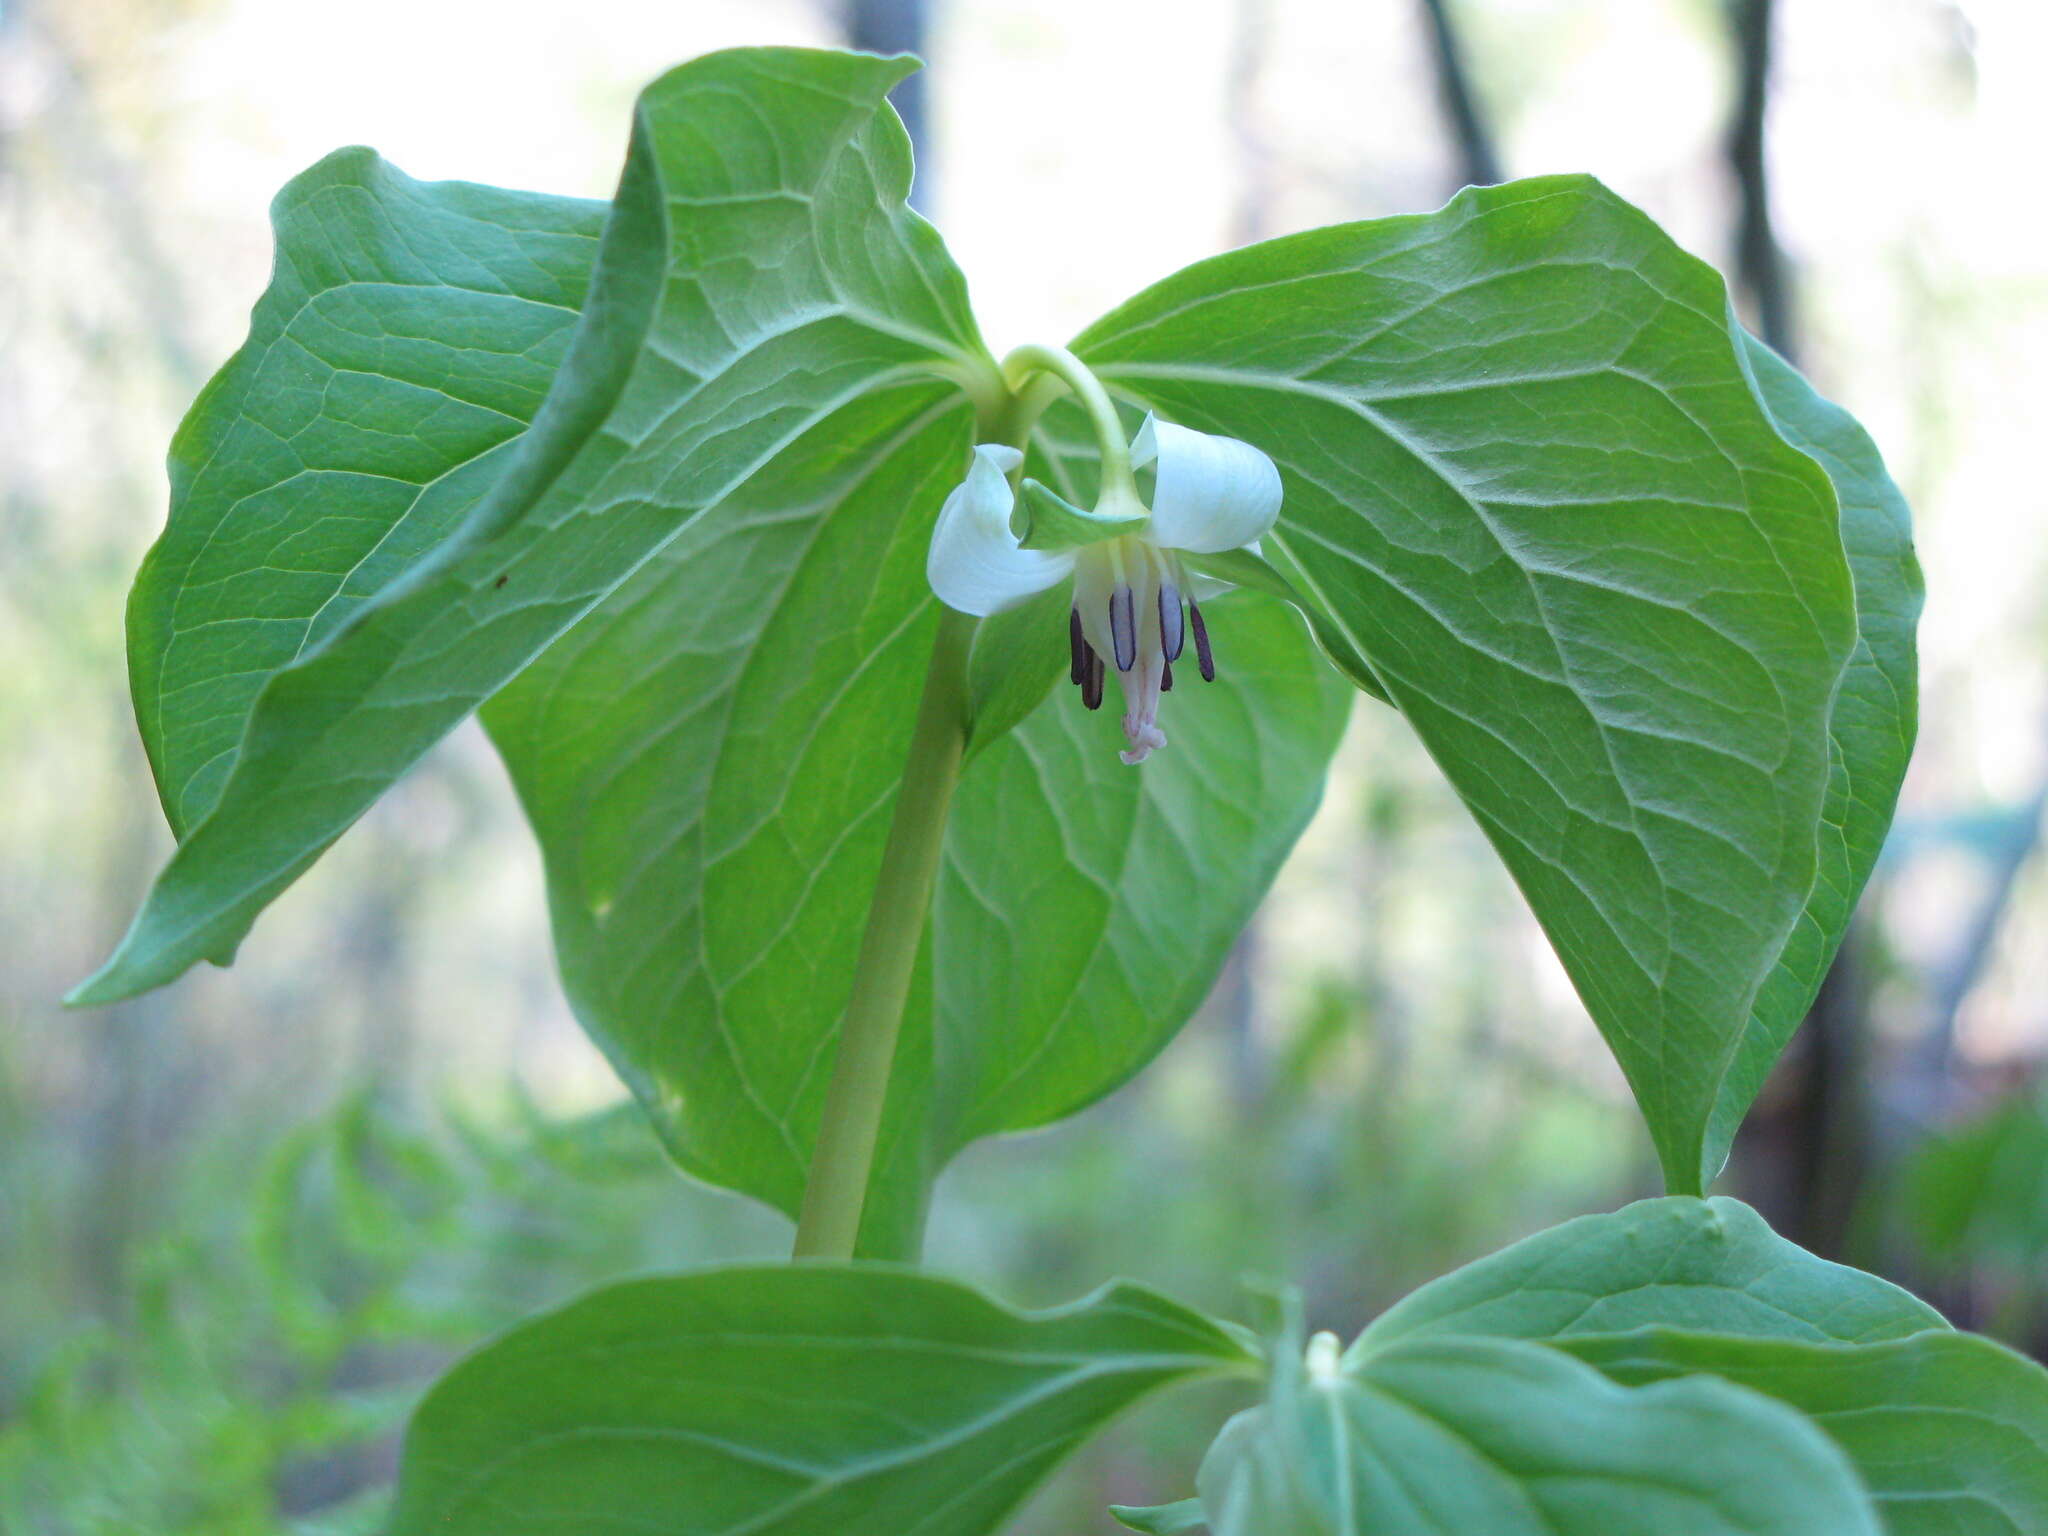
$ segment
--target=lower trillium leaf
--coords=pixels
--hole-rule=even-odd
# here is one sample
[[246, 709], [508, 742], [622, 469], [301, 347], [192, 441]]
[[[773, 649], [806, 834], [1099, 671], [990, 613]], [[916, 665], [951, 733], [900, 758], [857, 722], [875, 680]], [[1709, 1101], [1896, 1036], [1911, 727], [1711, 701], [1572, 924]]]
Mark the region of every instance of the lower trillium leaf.
[[1250, 1369], [1251, 1358], [1215, 1323], [1139, 1286], [1115, 1285], [1065, 1309], [1020, 1314], [955, 1281], [887, 1269], [805, 1265], [717, 1270], [613, 1286], [515, 1330], [456, 1367], [425, 1399], [407, 1436], [390, 1536], [584, 1536], [601, 1529], [655, 1530], [674, 1536], [988, 1536], [1062, 1457], [1138, 1398], [1171, 1382]]
[[1818, 1258], [1774, 1233], [1753, 1209], [1730, 1198], [1671, 1197], [1637, 1202], [1614, 1213], [1578, 1218], [1519, 1242], [1418, 1288], [1372, 1323], [1351, 1348], [1356, 1356], [1408, 1339], [1449, 1335], [1480, 1335], [1545, 1340], [1658, 1326], [1819, 1342], [1867, 1342], [1947, 1327], [1939, 1313], [1899, 1287], [1870, 1274]]
[[1817, 1344], [1693, 1333], [1655, 1327], [1623, 1335], [1576, 1336], [1558, 1346], [1626, 1384], [1710, 1375], [1772, 1397], [1803, 1413], [1836, 1442], [1859, 1471], [1890, 1536], [2009, 1536], [2048, 1532], [2048, 1369], [1986, 1339], [1942, 1330], [1866, 1345]]
[[1842, 1452], [1805, 1417], [1758, 1393], [1708, 1378], [1625, 1389], [1555, 1350], [1514, 1340], [1443, 1337], [1400, 1344], [1305, 1384], [1231, 1421], [1204, 1462], [1197, 1483], [1213, 1536], [1433, 1536], [1449, 1531], [1521, 1536], [1879, 1536], [1877, 1516]]

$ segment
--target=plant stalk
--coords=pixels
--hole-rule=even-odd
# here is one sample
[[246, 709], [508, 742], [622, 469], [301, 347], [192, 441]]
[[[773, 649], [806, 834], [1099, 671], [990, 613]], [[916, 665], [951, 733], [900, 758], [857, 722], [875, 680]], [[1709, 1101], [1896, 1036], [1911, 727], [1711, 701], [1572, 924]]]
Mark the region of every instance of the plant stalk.
[[[1014, 395], [1023, 400], [1028, 392], [1031, 417], [1044, 408], [1050, 398], [1029, 387], [1034, 375], [1054, 376], [1073, 392], [1089, 416], [1098, 441], [1102, 500], [1119, 493], [1135, 498], [1135, 487], [1124, 430], [1114, 403], [1094, 373], [1072, 353], [1063, 348], [1033, 344], [1018, 347], [1006, 355], [1000, 368]], [[1015, 442], [1017, 426], [1028, 432], [1030, 419], [1008, 424], [1009, 434], [1000, 440]]]
[[856, 967], [798, 1224], [793, 1258], [843, 1260], [854, 1256], [907, 996], [937, 874], [950, 802], [960, 774], [970, 722], [966, 664], [977, 620], [942, 606], [919, 709]]

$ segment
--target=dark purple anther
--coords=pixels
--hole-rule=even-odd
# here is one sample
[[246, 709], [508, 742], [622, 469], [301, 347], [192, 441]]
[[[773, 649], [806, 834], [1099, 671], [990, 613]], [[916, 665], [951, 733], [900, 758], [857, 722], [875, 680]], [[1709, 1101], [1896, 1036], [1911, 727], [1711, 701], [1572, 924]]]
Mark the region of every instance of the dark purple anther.
[[1085, 668], [1081, 683], [1084, 705], [1090, 711], [1099, 709], [1103, 701], [1106, 672], [1103, 660], [1091, 647], [1085, 647]]
[[1162, 648], [1167, 661], [1177, 660], [1182, 653], [1185, 636], [1180, 594], [1172, 583], [1163, 583], [1158, 591], [1158, 613]]
[[1120, 672], [1129, 672], [1135, 664], [1137, 644], [1134, 595], [1130, 586], [1119, 584], [1111, 594], [1109, 609], [1109, 619], [1116, 666]]
[[1086, 671], [1086, 654], [1088, 647], [1084, 635], [1082, 620], [1076, 606], [1070, 609], [1070, 681], [1076, 685], [1082, 684]]
[[1172, 691], [1173, 686], [1173, 678], [1172, 667], [1170, 659], [1162, 658], [1160, 692]]
[[1196, 603], [1191, 600], [1188, 604], [1188, 616], [1191, 622], [1201, 678], [1206, 682], [1214, 682], [1216, 673], [1205, 622]]

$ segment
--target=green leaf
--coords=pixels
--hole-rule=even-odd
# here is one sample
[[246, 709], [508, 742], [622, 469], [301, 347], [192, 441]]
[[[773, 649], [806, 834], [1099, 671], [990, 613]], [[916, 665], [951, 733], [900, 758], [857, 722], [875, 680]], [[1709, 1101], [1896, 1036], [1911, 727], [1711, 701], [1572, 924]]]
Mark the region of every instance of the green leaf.
[[1091, 715], [1070, 687], [980, 756], [962, 783], [948, 834], [935, 911], [939, 1148], [948, 1152], [978, 1137], [1050, 1123], [1089, 1104], [1147, 1064], [1205, 998], [1233, 944], [1320, 800], [1328, 762], [1346, 722], [1352, 693], [1326, 666], [1292, 610], [1261, 595], [1241, 592], [1205, 606], [1220, 671], [1213, 685], [1191, 678], [1174, 690], [1160, 718], [1173, 743], [1135, 770], [1120, 764], [1113, 704]]
[[138, 573], [127, 615], [135, 712], [172, 830], [183, 839], [219, 800], [265, 680], [338, 632], [376, 592], [458, 527], [540, 405], [577, 322], [607, 205], [451, 182], [419, 184], [360, 148], [334, 152], [288, 185], [271, 208], [277, 250], [270, 285], [254, 310], [248, 339], [194, 403], [171, 446], [172, 519]]
[[597, 1529], [657, 1529], [669, 1536], [904, 1536], [984, 1536], [1067, 1454], [1135, 1399], [1174, 1381], [1250, 1368], [1250, 1357], [1217, 1325], [1141, 1287], [1119, 1283], [1067, 1308], [1032, 1314], [1010, 1310], [961, 1284], [903, 1270], [808, 1265], [717, 1270], [615, 1285], [516, 1330], [452, 1370], [423, 1403], [407, 1437], [391, 1536], [586, 1536]]
[[[574, 1012], [648, 1110], [678, 1161], [698, 1176], [795, 1211], [890, 815], [938, 612], [922, 574], [932, 518], [964, 470], [969, 419], [953, 405], [882, 394], [847, 407], [685, 532], [491, 702], [483, 714], [545, 853], [550, 913], [562, 978]], [[896, 1232], [912, 1229], [922, 1186], [915, 1145], [888, 1143], [881, 1177], [914, 1203], [884, 1213]]]
[[1200, 1528], [1206, 1522], [1200, 1499], [1186, 1499], [1171, 1504], [1147, 1507], [1110, 1505], [1110, 1513], [1122, 1526], [1149, 1536], [1174, 1536]]
[[1250, 549], [1238, 549], [1211, 555], [1181, 552], [1177, 557], [1185, 567], [1199, 574], [1274, 596], [1294, 606], [1302, 615], [1328, 660], [1356, 687], [1384, 701], [1387, 697], [1366, 659], [1354, 647], [1339, 625], [1312, 599], [1265, 557]]
[[1196, 264], [1140, 295], [1085, 332], [1073, 346], [1113, 389], [1175, 420], [1253, 442], [1280, 465], [1286, 496], [1271, 548], [1383, 683], [1507, 862], [1630, 1080], [1675, 1193], [1699, 1193], [1709, 1175], [1710, 1128], [1754, 1007], [1813, 889], [1829, 773], [1829, 711], [1856, 637], [1854, 596], [1833, 487], [1819, 465], [1784, 440], [1758, 398], [1719, 277], [1595, 181], [1564, 176], [1464, 191], [1439, 213], [1309, 231]]
[[1795, 1028], [1811, 1006], [1885, 842], [1917, 730], [1917, 663], [1915, 632], [1925, 590], [1913, 550], [1910, 511], [1869, 436], [1847, 412], [1820, 397], [1792, 366], [1754, 338], [1744, 335], [1746, 354], [1766, 407], [1786, 440], [1812, 456], [1828, 472], [1841, 506], [1841, 532], [1855, 583], [1858, 635], [1830, 717], [1830, 778], [1819, 834], [1819, 868], [1804, 911], [1758, 998], [1721, 1088], [1702, 1165], [1718, 1170], [1745, 1113]]
[[2027, 1273], [2039, 1270], [2048, 1256], [2048, 1107], [2035, 1092], [2021, 1092], [1974, 1118], [1936, 1130], [1922, 1138], [1901, 1161], [1895, 1180], [1901, 1231], [1924, 1262], [1944, 1273], [1973, 1268]]
[[1729, 1198], [1672, 1197], [1638, 1202], [1611, 1214], [1579, 1218], [1542, 1232], [1424, 1285], [1370, 1324], [1352, 1348], [1363, 1354], [1409, 1339], [1450, 1335], [1482, 1335], [1547, 1340], [1665, 1325], [1688, 1330], [1807, 1341], [1871, 1342], [1948, 1326], [1936, 1311], [1883, 1279], [1815, 1257], [1772, 1232], [1755, 1210]]
[[1731, 1381], [1797, 1408], [1833, 1439], [1856, 1465], [1890, 1536], [2017, 1536], [2048, 1531], [2048, 1371], [1982, 1337], [1934, 1331], [1876, 1344], [1845, 1346], [1734, 1338], [1652, 1329], [1626, 1335], [1572, 1338], [1561, 1346], [1618, 1381], [1630, 1384], [1703, 1374]]
[[[484, 711], [546, 852], [551, 911], [569, 999], [691, 1172], [796, 1212], [889, 815], [936, 610], [922, 571], [931, 518], [965, 463], [964, 422], [955, 414], [909, 430], [870, 463], [845, 463], [846, 485], [820, 483], [836, 457], [792, 455], [804, 474], [787, 482], [775, 470], [675, 544]], [[861, 1251], [891, 1257], [912, 1252], [931, 1178], [969, 1140], [1052, 1121], [1100, 1097], [1145, 1064], [1192, 1013], [1316, 802], [1349, 699], [1284, 606], [1246, 594], [1216, 604], [1212, 628], [1222, 668], [1217, 684], [1176, 689], [1166, 723], [1175, 744], [1135, 771], [1120, 764], [1112, 712], [1089, 715], [1069, 688], [974, 758], [955, 797], [925, 959], [913, 983]], [[1064, 667], [1065, 603], [1045, 611]]]
[[1215, 1536], [1433, 1536], [1444, 1531], [1512, 1536], [1876, 1536], [1880, 1526], [1843, 1453], [1806, 1419], [1769, 1398], [1707, 1376], [1626, 1389], [1555, 1350], [1510, 1340], [1444, 1337], [1403, 1342], [1329, 1376], [1317, 1377], [1232, 1421], [1203, 1463], [1196, 1483]]
[[1038, 480], [1026, 478], [1010, 525], [1022, 548], [1046, 550], [1069, 550], [1135, 533], [1149, 525], [1149, 518], [1142, 515], [1109, 515], [1078, 507]]
[[[324, 162], [279, 200], [279, 284], [259, 308], [248, 346], [197, 402], [178, 441], [171, 523], [137, 586], [131, 667], [180, 845], [116, 956], [73, 1000], [104, 1003], [167, 982], [199, 958], [228, 956], [257, 914], [427, 748], [697, 519], [808, 434], [863, 431], [844, 451], [866, 455], [921, 413], [964, 398], [955, 384], [991, 367], [937, 234], [908, 210], [909, 144], [883, 97], [912, 61], [770, 48], [713, 54], [670, 72], [639, 98], [627, 164], [583, 295], [592, 214], [587, 205], [407, 182], [358, 153]], [[563, 359], [530, 430], [519, 431], [556, 359]], [[580, 298], [583, 312], [564, 352], [563, 326]]]
[[1062, 583], [1015, 607], [985, 619], [977, 626], [968, 665], [970, 706], [973, 716], [968, 752], [969, 759], [1017, 726], [1044, 702], [1055, 683], [1067, 679], [1070, 657], [1068, 626], [1073, 597], [1071, 585]]

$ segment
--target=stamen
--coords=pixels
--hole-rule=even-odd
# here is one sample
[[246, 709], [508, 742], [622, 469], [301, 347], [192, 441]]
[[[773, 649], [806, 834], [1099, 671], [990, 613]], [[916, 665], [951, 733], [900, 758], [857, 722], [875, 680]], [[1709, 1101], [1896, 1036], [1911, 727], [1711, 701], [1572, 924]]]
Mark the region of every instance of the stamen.
[[1088, 648], [1084, 635], [1082, 620], [1077, 606], [1070, 608], [1070, 681], [1076, 685], [1082, 684], [1086, 670], [1086, 655]]
[[1184, 623], [1179, 591], [1171, 582], [1163, 582], [1158, 590], [1158, 614], [1162, 648], [1167, 661], [1178, 660], [1182, 653], [1185, 639]]
[[1109, 621], [1116, 665], [1120, 672], [1129, 672], [1136, 663], [1137, 647], [1134, 594], [1128, 584], [1119, 584], [1111, 594], [1109, 609]]
[[1160, 688], [1161, 692], [1171, 691], [1173, 687], [1173, 677], [1171, 660], [1162, 656], [1161, 667], [1161, 679]]
[[1204, 682], [1214, 682], [1216, 672], [1205, 622], [1197, 604], [1191, 599], [1188, 604], [1188, 616], [1191, 621], [1200, 674]]
[[1085, 658], [1085, 668], [1081, 683], [1084, 705], [1089, 711], [1098, 710], [1103, 702], [1105, 675], [1105, 667], [1102, 657], [1084, 642]]

